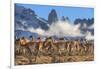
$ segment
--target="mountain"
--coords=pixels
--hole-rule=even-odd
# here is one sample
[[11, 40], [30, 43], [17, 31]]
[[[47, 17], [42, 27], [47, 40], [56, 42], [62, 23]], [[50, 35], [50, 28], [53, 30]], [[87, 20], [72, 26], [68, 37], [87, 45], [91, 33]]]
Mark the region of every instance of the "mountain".
[[[61, 20], [62, 21], [66, 21], [64, 22], [68, 21], [68, 23], [70, 23], [70, 19], [68, 17], [62, 16], [63, 17], [59, 20], [58, 19], [57, 13], [56, 10], [52, 9], [49, 14], [48, 16], [48, 20], [47, 20], [43, 18], [38, 16], [35, 12], [35, 11], [29, 8], [24, 8], [26, 7], [20, 6], [15, 4], [15, 21], [14, 19], [15, 25], [15, 37], [17, 38], [24, 37], [29, 38], [29, 36], [35, 36], [33, 37], [37, 38], [41, 32], [42, 33], [44, 34], [46, 30], [47, 32], [53, 24], [53, 23]], [[74, 21], [74, 25], [79, 24], [80, 24], [80, 31], [81, 29], [82, 33], [86, 33], [88, 31], [92, 33], [93, 34], [94, 34], [94, 30], [93, 25], [94, 27], [93, 22], [94, 24], [94, 18], [90, 19], [81, 19], [79, 18]], [[55, 39], [58, 38], [56, 35], [53, 35], [53, 36]], [[66, 39], [71, 36], [70, 34], [70, 36], [66, 37], [68, 36], [65, 37]], [[41, 36], [45, 37], [45, 35], [43, 35]], [[54, 28], [53, 30], [55, 30]], [[78, 36], [77, 38], [79, 38]]]
[[[77, 25], [75, 24], [80, 24], [80, 31], [81, 29], [82, 33], [86, 33], [88, 31], [89, 33], [90, 31], [93, 36], [94, 34], [94, 27], [93, 27], [94, 22], [94, 18], [88, 19], [83, 18], [85, 19], [76, 18], [78, 19], [75, 19], [74, 24]], [[92, 28], [89, 27], [91, 27], [92, 25]]]
[[40, 28], [44, 30], [48, 30], [49, 26], [48, 21], [43, 18], [39, 17], [35, 12], [36, 11], [29, 9], [31, 8], [26, 8], [22, 6], [16, 5], [15, 3], [15, 15], [14, 13], [15, 17], [15, 21], [14, 19], [15, 25], [15, 37], [17, 38], [24, 37], [29, 38], [29, 36], [34, 35], [34, 37], [37, 37], [39, 35], [35, 32], [28, 31], [28, 29], [33, 28], [34, 30], [38, 28]]
[[70, 23], [70, 19], [68, 17], [62, 16], [61, 21], [68, 21], [66, 22]]
[[32, 10], [28, 8], [22, 7], [24, 6], [15, 5], [15, 28], [16, 30], [20, 28], [27, 29], [31, 27], [35, 28], [33, 29], [40, 28], [44, 30], [47, 30], [49, 28], [48, 25], [48, 21], [38, 16], [35, 12], [35, 11]]
[[58, 17], [56, 11], [53, 9], [52, 9], [48, 16], [48, 22], [50, 25], [54, 22], [58, 21]]
[[87, 26], [91, 26], [94, 22], [94, 18], [88, 19], [83, 18], [85, 19], [76, 18], [78, 19], [75, 19], [74, 24], [79, 24], [80, 23], [82, 27], [85, 23]]
[[17, 39], [23, 37], [28, 38], [29, 40], [30, 36], [34, 36], [35, 40], [36, 39], [38, 38], [38, 34], [37, 33], [33, 33], [28, 31], [20, 30], [15, 30], [15, 38]]

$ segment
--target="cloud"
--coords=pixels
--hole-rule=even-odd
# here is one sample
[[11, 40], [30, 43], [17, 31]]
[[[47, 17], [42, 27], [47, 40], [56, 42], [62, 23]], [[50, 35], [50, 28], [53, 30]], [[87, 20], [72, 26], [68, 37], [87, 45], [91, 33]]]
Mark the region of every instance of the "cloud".
[[68, 21], [59, 21], [55, 23], [51, 23], [53, 24], [49, 26], [49, 30], [46, 31], [40, 28], [40, 27], [36, 29], [32, 28], [34, 27], [30, 27], [27, 29], [19, 28], [20, 30], [27, 31], [34, 33], [38, 33], [39, 35], [48, 36], [56, 36], [60, 37], [69, 36], [81, 36], [82, 34], [80, 32], [80, 28], [79, 30], [80, 24], [74, 25], [71, 23], [66, 22]]
[[46, 31], [40, 28], [40, 27], [35, 29], [32, 27], [27, 28], [29, 29], [18, 28], [24, 30], [24, 31], [28, 31], [33, 33], [37, 33], [42, 36], [52, 36], [63, 37], [70, 36], [74, 37], [79, 36], [86, 36], [84, 37], [88, 40], [92, 40], [94, 38], [91, 34], [90, 32], [85, 33], [87, 34], [82, 34], [80, 29], [78, 28], [80, 28], [80, 24], [74, 25], [73, 23], [69, 23], [66, 21], [59, 21], [55, 23], [53, 23], [50, 25], [48, 30]]
[[80, 36], [81, 35], [79, 27], [80, 27], [79, 23], [78, 25], [74, 25], [71, 23], [66, 22], [68, 21], [59, 21], [55, 23], [51, 23], [53, 24], [49, 27], [51, 28], [46, 32], [47, 34], [50, 33], [48, 34], [52, 36], [55, 35], [59, 37], [68, 36], [70, 35], [71, 36]]
[[44, 35], [45, 31], [39, 27], [40, 28], [35, 29], [32, 27], [28, 28], [27, 31], [29, 31], [33, 33], [34, 33], [34, 32], [39, 34], [40, 35]]
[[94, 38], [94, 36], [90, 33], [92, 32], [87, 32], [85, 38], [85, 39], [89, 40], [93, 40]]
[[94, 24], [92, 24], [92, 25], [87, 28], [89, 29], [93, 29], [94, 28]]

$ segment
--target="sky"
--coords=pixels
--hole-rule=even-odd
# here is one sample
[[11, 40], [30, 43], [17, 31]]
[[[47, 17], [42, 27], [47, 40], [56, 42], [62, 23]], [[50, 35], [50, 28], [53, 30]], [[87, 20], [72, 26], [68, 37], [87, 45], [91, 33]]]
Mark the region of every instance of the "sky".
[[75, 22], [73, 21], [77, 18], [85, 19], [84, 18], [88, 19], [89, 18], [93, 18], [94, 16], [94, 9], [92, 8], [79, 7], [65, 6], [57, 6], [43, 5], [29, 4], [18, 4], [16, 5], [27, 7], [25, 8], [29, 8], [33, 10], [34, 10], [37, 15], [47, 20], [48, 18], [48, 16], [51, 10], [54, 9], [56, 10], [57, 14], [59, 19], [61, 19], [62, 16], [68, 17], [71, 21], [71, 22]]

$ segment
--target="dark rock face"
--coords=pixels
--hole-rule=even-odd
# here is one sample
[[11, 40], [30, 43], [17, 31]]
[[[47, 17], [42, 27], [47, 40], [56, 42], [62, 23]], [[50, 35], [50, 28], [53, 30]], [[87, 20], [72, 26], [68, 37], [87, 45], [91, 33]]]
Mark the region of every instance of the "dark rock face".
[[66, 21], [66, 19], [63, 15], [61, 20], [63, 21]]
[[56, 12], [53, 8], [49, 14], [48, 18], [48, 22], [50, 25], [54, 22], [58, 21], [58, 17]]
[[48, 21], [36, 15], [35, 11], [28, 8], [26, 8], [22, 6], [15, 5], [15, 29], [21, 28], [26, 29], [30, 27], [35, 28], [35, 29], [40, 27], [42, 29], [47, 30], [49, 28], [47, 24], [48, 24]]
[[88, 27], [94, 24], [94, 18], [88, 19], [81, 19], [79, 18], [74, 21], [75, 26], [76, 24], [80, 24], [80, 30], [84, 33], [86, 33], [88, 31], [92, 33], [93, 34], [94, 34], [93, 31], [94, 33], [94, 28], [90, 29], [88, 29]]
[[84, 23], [85, 24], [87, 24], [85, 25], [90, 26], [93, 24], [94, 24], [94, 18], [88, 19], [83, 19], [77, 18], [74, 22], [74, 24], [79, 24], [80, 23], [82, 27]]
[[49, 26], [48, 25], [48, 21], [43, 18], [42, 18], [38, 16], [37, 15], [34, 10], [29, 9], [31, 8], [26, 8], [22, 6], [16, 5], [15, 3], [15, 21], [14, 19], [15, 25], [15, 37], [17, 38], [24, 37], [22, 36], [29, 38], [30, 35], [34, 35], [34, 37], [37, 37], [39, 35], [35, 32], [31, 32], [26, 29], [33, 28], [35, 29], [40, 28], [44, 30], [48, 30]]
[[61, 20], [64, 21], [66, 21], [70, 22], [70, 19], [68, 17], [62, 16]]

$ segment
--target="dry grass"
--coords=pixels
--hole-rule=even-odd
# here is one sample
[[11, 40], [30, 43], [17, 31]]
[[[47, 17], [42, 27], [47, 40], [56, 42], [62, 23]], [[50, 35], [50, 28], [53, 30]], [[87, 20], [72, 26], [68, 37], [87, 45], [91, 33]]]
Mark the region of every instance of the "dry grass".
[[[28, 58], [26, 58], [23, 56], [17, 56], [15, 60], [15, 65], [22, 65], [35, 64], [43, 64], [54, 63], [58, 63], [71, 62], [75, 62], [88, 61], [93, 61], [94, 60], [94, 56], [92, 55], [88, 56], [57, 56], [53, 57], [49, 56], [40, 56], [34, 57], [30, 60], [32, 60], [32, 63], [29, 62]], [[36, 61], [35, 59], [36, 57]]]
[[48, 51], [44, 50], [41, 51], [35, 50], [32, 48], [30, 49], [33, 51], [29, 51], [31, 50], [24, 47], [17, 46], [15, 45], [16, 46], [15, 49], [15, 65], [23, 65], [38, 64], [42, 64], [57, 63], [72, 62], [88, 61], [93, 61], [94, 59], [94, 46], [91, 46], [87, 47], [87, 48], [86, 52], [84, 48], [83, 48], [79, 51], [74, 51], [68, 52], [66, 48], [65, 50], [59, 52], [59, 51], [55, 49], [56, 50], [52, 50]]

